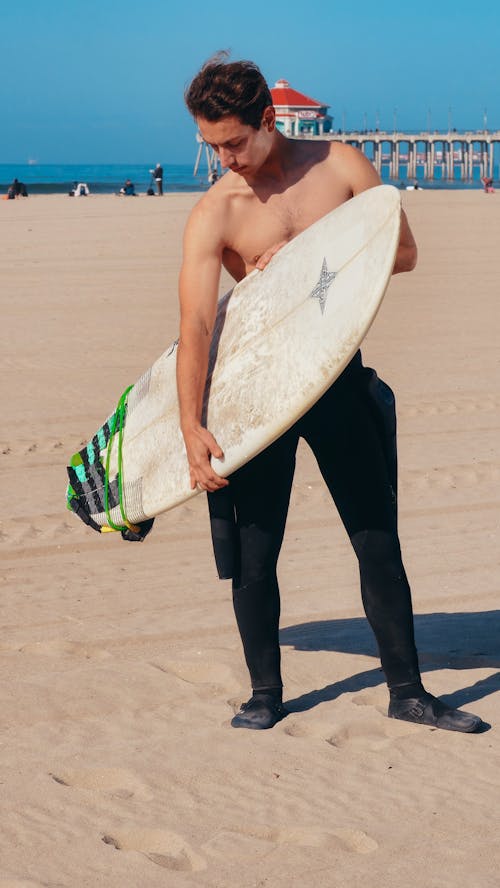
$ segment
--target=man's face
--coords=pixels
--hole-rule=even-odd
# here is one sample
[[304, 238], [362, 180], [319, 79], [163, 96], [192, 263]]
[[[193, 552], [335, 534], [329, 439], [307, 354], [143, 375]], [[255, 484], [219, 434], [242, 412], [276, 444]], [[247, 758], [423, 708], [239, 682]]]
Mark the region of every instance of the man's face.
[[249, 125], [242, 123], [236, 116], [228, 116], [214, 122], [201, 118], [197, 118], [197, 123], [202, 137], [218, 154], [223, 168], [228, 168], [237, 173], [245, 176], [256, 172], [266, 160], [272, 146], [274, 126], [274, 112], [273, 108], [266, 108], [264, 114], [262, 124], [258, 130]]

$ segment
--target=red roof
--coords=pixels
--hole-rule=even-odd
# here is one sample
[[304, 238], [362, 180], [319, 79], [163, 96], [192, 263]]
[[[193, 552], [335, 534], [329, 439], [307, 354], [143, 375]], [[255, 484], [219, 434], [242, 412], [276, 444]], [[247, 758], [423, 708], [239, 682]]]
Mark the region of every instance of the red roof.
[[289, 83], [284, 79], [279, 79], [270, 91], [272, 96], [274, 106], [303, 107], [317, 108], [328, 107], [325, 103], [322, 103], [305, 95], [290, 87]]

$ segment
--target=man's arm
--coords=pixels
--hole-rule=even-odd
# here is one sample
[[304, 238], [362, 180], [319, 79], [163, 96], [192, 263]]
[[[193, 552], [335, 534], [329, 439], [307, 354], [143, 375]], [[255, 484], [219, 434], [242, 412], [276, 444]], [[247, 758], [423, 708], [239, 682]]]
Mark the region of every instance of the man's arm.
[[[349, 183], [353, 196], [382, 183], [381, 180], [373, 165], [363, 154], [360, 150], [348, 145], [335, 143], [335, 160]], [[406, 213], [401, 209], [401, 223], [399, 244], [392, 273], [409, 272], [415, 268], [417, 261], [417, 246], [409, 225]]]
[[192, 489], [198, 486], [205, 490], [214, 491], [228, 484], [226, 480], [218, 476], [211, 467], [210, 460], [211, 455], [222, 459], [223, 453], [216, 440], [207, 429], [202, 426], [201, 418], [210, 347], [216, 315], [222, 251], [218, 212], [202, 201], [193, 211], [186, 227], [184, 239], [184, 251], [179, 286], [180, 308], [180, 336], [177, 354], [177, 381], [181, 428], [185, 441]]
[[415, 267], [417, 263], [418, 252], [416, 243], [409, 225], [405, 211], [401, 210], [401, 217], [400, 238], [394, 266], [392, 274], [412, 271]]

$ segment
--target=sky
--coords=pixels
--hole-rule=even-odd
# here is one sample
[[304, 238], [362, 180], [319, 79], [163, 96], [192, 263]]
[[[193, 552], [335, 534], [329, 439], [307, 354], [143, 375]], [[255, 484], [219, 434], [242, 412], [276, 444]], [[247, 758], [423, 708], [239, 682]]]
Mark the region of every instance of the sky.
[[284, 76], [294, 88], [330, 105], [335, 127], [351, 129], [379, 126], [392, 132], [395, 122], [400, 130], [439, 129], [482, 129], [486, 112], [487, 128], [500, 130], [500, 84], [498, 57], [500, 42], [500, 2], [488, 0], [473, 4], [464, 0], [408, 3], [362, 0], [351, 3], [334, 0], [207, 2], [199, 0], [0, 0], [2, 48], [0, 55], [0, 100], [1, 116], [0, 163], [149, 163], [193, 163], [196, 152], [195, 128], [183, 103], [183, 91], [204, 61], [219, 49], [229, 49], [233, 59], [248, 58], [256, 62], [271, 86]]

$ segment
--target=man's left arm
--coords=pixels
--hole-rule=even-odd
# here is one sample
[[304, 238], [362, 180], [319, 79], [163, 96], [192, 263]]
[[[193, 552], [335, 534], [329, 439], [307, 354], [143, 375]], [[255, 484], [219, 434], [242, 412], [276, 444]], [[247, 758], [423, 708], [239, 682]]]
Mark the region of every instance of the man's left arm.
[[[348, 145], [336, 143], [335, 147], [337, 164], [342, 167], [344, 174], [349, 182], [353, 196], [380, 184], [381, 180], [373, 165], [363, 154], [360, 150]], [[418, 253], [416, 243], [409, 225], [406, 213], [401, 209], [400, 238], [392, 274], [411, 271], [416, 267]]]
[[411, 271], [416, 267], [418, 253], [416, 243], [409, 225], [405, 211], [401, 209], [401, 215], [400, 238], [392, 274]]

